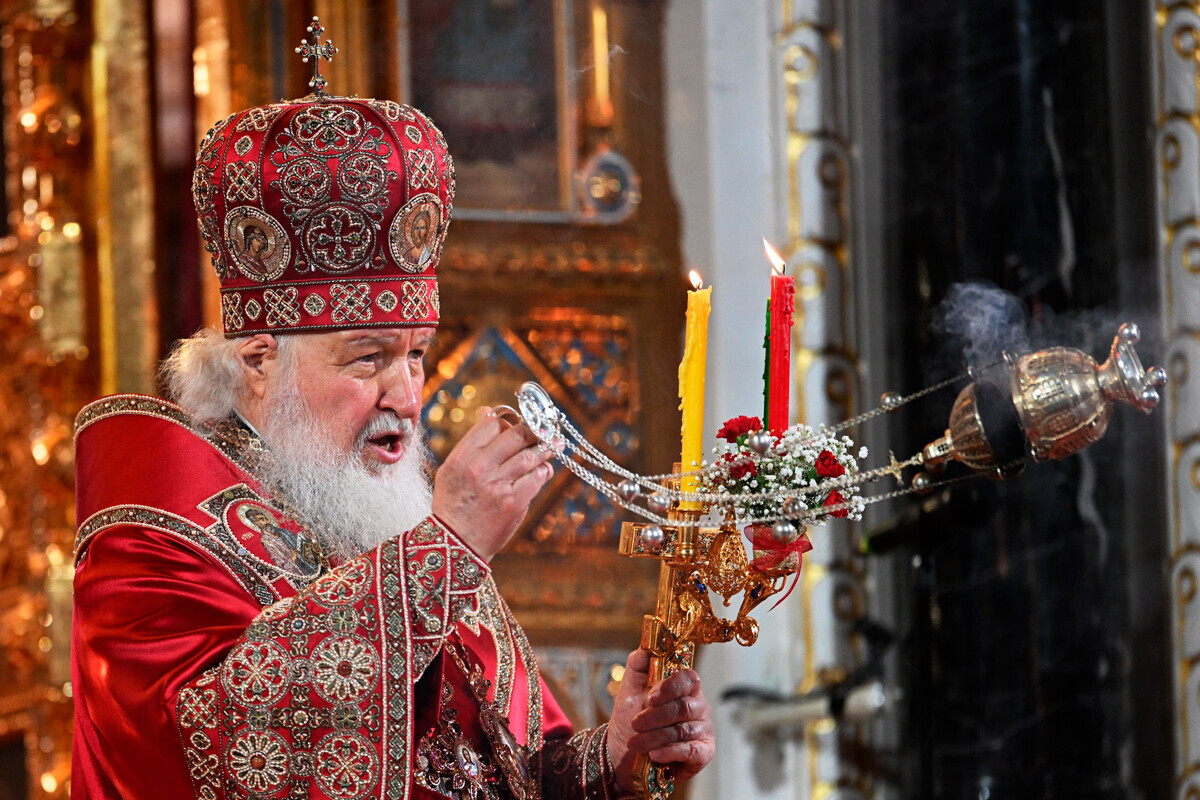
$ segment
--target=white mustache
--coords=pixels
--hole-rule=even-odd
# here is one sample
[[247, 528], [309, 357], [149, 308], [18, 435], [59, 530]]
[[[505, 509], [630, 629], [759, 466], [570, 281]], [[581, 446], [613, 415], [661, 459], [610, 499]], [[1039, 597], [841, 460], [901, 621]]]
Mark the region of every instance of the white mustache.
[[361, 449], [370, 439], [387, 434], [400, 434], [402, 445], [407, 446], [412, 440], [415, 428], [411, 420], [402, 418], [393, 412], [385, 412], [367, 422], [356, 437], [356, 447]]

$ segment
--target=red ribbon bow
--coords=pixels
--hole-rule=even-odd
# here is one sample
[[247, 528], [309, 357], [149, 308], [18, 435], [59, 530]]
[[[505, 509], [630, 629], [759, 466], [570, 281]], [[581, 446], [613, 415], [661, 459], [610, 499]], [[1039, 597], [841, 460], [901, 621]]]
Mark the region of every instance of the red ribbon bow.
[[753, 548], [763, 554], [755, 557], [751, 564], [754, 569], [764, 571], [778, 567], [793, 553], [797, 555], [797, 565], [794, 578], [786, 593], [771, 607], [772, 611], [789, 596], [797, 585], [803, 561], [803, 553], [814, 549], [806, 533], [800, 533], [794, 541], [787, 543], [776, 540], [769, 525], [754, 525], [747, 528], [746, 532], [751, 541]]

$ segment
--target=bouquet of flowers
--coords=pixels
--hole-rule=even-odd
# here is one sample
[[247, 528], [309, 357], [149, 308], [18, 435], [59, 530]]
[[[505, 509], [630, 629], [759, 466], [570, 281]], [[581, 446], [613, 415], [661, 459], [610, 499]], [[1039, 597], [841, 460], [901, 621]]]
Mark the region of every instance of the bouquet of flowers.
[[720, 502], [744, 523], [756, 557], [751, 564], [760, 571], [799, 572], [803, 553], [813, 548], [804, 531], [807, 526], [824, 523], [829, 517], [861, 519], [865, 503], [856, 483], [845, 477], [858, 472], [858, 459], [867, 458], [867, 449], [861, 446], [855, 455], [853, 440], [802, 424], [793, 425], [781, 433], [765, 431], [760, 418], [740, 416], [726, 422], [716, 436], [723, 441], [714, 449], [715, 463], [706, 465], [699, 484], [702, 492], [728, 496], [728, 502]]
[[858, 473], [858, 459], [866, 458], [867, 448], [861, 447], [854, 453], [854, 443], [849, 437], [832, 435], [822, 427], [815, 429], [803, 424], [793, 425], [781, 433], [766, 432], [758, 417], [739, 416], [727, 421], [717, 434], [721, 441], [714, 450], [715, 463], [707, 467], [701, 479], [702, 491], [729, 496], [728, 506], [740, 520], [792, 519], [803, 525], [819, 524], [828, 517], [860, 519], [865, 504], [858, 487], [847, 480], [836, 480], [849, 473]]

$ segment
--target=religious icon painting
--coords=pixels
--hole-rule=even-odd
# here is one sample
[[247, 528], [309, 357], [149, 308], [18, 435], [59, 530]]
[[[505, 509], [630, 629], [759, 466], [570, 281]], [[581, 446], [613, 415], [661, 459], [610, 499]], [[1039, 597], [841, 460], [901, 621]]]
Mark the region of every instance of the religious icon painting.
[[447, 225], [441, 201], [437, 196], [429, 193], [423, 193], [414, 197], [397, 212], [389, 229], [389, 248], [394, 260], [401, 269], [414, 274], [426, 271], [437, 258], [447, 231]]
[[291, 243], [280, 223], [262, 210], [246, 206], [239, 206], [230, 210], [226, 216], [225, 231], [225, 245], [238, 269], [244, 276], [252, 280], [264, 282], [278, 278], [287, 267], [291, 257]]
[[320, 557], [312, 543], [302, 534], [289, 530], [281, 524], [279, 518], [267, 507], [254, 503], [242, 503], [237, 505], [233, 515], [250, 530], [234, 531], [240, 539], [246, 539], [251, 530], [258, 535], [259, 541], [275, 566], [294, 577], [308, 579], [316, 576], [320, 569]]

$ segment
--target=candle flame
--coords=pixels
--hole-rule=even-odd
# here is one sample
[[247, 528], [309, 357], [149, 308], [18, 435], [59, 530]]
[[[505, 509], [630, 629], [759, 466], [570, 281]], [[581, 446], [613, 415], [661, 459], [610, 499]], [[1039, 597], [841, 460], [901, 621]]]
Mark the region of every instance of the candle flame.
[[703, 287], [703, 281], [699, 273], [695, 270], [690, 270], [689, 277], [690, 281], [694, 289], [699, 290]]
[[763, 243], [767, 256], [771, 263], [774, 274], [783, 276], [786, 272], [786, 263], [763, 236]]

